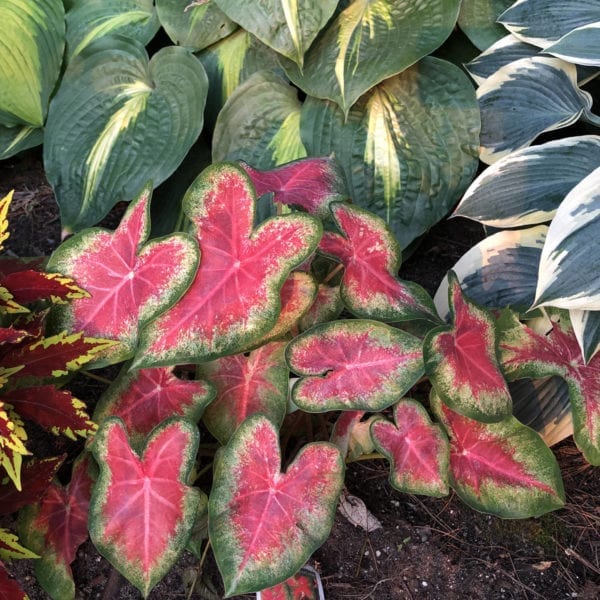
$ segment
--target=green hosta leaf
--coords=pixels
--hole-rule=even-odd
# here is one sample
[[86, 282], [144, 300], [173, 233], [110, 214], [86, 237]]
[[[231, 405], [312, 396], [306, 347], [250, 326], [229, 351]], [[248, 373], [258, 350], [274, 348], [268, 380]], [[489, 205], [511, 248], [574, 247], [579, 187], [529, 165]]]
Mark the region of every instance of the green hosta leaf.
[[196, 51], [201, 50], [227, 36], [237, 29], [237, 24], [232, 21], [219, 9], [214, 0], [207, 0], [200, 2], [192, 0], [156, 0], [156, 8], [160, 22], [174, 44], [189, 47]]
[[481, 112], [481, 159], [489, 165], [511, 152], [527, 146], [541, 133], [564, 127], [573, 123], [592, 106], [591, 96], [577, 87], [577, 72], [575, 66], [555, 58], [539, 56], [517, 60], [501, 68], [481, 84], [477, 91]]
[[198, 136], [202, 127], [202, 110], [207, 91], [207, 78], [199, 61], [184, 48], [166, 47], [155, 54], [150, 61], [144, 47], [137, 41], [121, 37], [111, 37], [94, 41], [69, 64], [59, 90], [51, 104], [45, 135], [44, 162], [48, 178], [56, 193], [64, 228], [70, 231], [84, 228], [97, 222], [120, 200], [131, 200], [149, 179], [156, 186], [168, 177], [180, 163]]
[[302, 109], [301, 130], [303, 140], [310, 156], [334, 155], [344, 171], [354, 203], [375, 212], [387, 222], [403, 248], [441, 219], [465, 190], [476, 170], [479, 141], [479, 112], [472, 84], [457, 66], [429, 56], [401, 74], [386, 80], [363, 96], [351, 110], [346, 121], [341, 110], [330, 102], [308, 98]]
[[337, 0], [214, 0], [219, 7], [232, 19], [267, 45], [293, 61], [302, 68], [304, 55], [321, 29], [324, 27], [336, 8]]
[[410, 0], [354, 0], [339, 14], [335, 20], [317, 40], [306, 54], [302, 68], [289, 61], [284, 62], [287, 74], [294, 83], [310, 96], [334, 101], [346, 116], [354, 103], [368, 90], [385, 79], [401, 72], [440, 46], [451, 33], [456, 23], [460, 2], [456, 0], [426, 0], [416, 3]]
[[24, 150], [40, 145], [43, 141], [43, 128], [28, 126], [22, 126], [6, 127], [0, 124], [0, 160], [8, 158]]
[[44, 123], [49, 99], [59, 75], [64, 47], [64, 38], [65, 32], [63, 3], [59, 0], [38, 0], [34, 2], [26, 0], [3, 0], [0, 4], [0, 125], [11, 126], [24, 124], [34, 127], [41, 127]]
[[235, 89], [220, 112], [216, 122], [213, 139], [213, 161], [234, 160], [242, 160], [259, 169], [268, 169], [306, 156], [307, 153], [300, 137], [300, 105], [296, 91], [276, 74], [261, 71], [254, 74]]
[[586, 363], [600, 350], [600, 311], [570, 310], [569, 316], [582, 353], [585, 359]]
[[68, 11], [66, 16], [67, 34], [67, 52], [69, 61], [78, 54], [93, 41], [105, 35], [122, 35], [126, 37], [133, 38], [145, 45], [153, 38], [160, 26], [152, 0], [86, 0], [77, 2], [72, 9]]
[[600, 263], [597, 258], [600, 247], [600, 166], [575, 186], [560, 205], [548, 231], [548, 236], [541, 255], [535, 306], [550, 305], [561, 308], [591, 310], [600, 310]]
[[544, 223], [553, 218], [559, 205], [575, 185], [600, 166], [600, 136], [577, 136], [548, 142], [511, 153], [487, 168], [468, 188], [453, 214], [475, 220], [492, 227], [519, 227]]
[[536, 432], [520, 423], [513, 416], [496, 423], [483, 423], [460, 415], [444, 405], [436, 395], [432, 394], [432, 408], [448, 433], [450, 441], [450, 484], [464, 502], [475, 509], [505, 518], [528, 518], [561, 508], [565, 503], [564, 490], [559, 467], [553, 454]]
[[[551, 54], [569, 62], [573, 62], [579, 65], [600, 66], [600, 22], [586, 25], [578, 28], [570, 32], [564, 36], [555, 43], [545, 48], [545, 52]], [[598, 16], [600, 20], [600, 10]]]
[[497, 23], [497, 17], [515, 1], [513, 0], [462, 0], [458, 20], [458, 24], [461, 29], [467, 36], [471, 42], [481, 50], [485, 50], [502, 37], [506, 35], [506, 30], [501, 24]]

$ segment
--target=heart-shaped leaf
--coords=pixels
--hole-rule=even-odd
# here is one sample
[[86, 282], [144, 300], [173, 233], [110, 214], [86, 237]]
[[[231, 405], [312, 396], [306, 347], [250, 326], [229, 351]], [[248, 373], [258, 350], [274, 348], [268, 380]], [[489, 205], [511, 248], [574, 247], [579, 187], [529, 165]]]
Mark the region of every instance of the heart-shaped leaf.
[[464, 502], [475, 509], [505, 518], [528, 518], [561, 508], [565, 501], [563, 485], [559, 467], [553, 454], [536, 432], [511, 417], [497, 423], [486, 424], [458, 414], [443, 404], [436, 394], [432, 394], [431, 401], [433, 409], [446, 430], [450, 440], [450, 484]]
[[67, 232], [83, 229], [100, 221], [118, 201], [132, 199], [150, 179], [155, 187], [166, 179], [180, 164], [202, 129], [204, 104], [207, 92], [207, 78], [200, 62], [185, 48], [169, 47], [161, 49], [149, 60], [144, 46], [131, 38], [107, 36], [91, 43], [67, 67], [59, 89], [51, 104], [45, 130], [44, 163], [47, 176], [54, 189], [60, 209], [62, 225]]
[[70, 329], [82, 329], [91, 334], [115, 339], [121, 342], [102, 357], [104, 363], [118, 362], [132, 356], [138, 343], [138, 331], [142, 326], [172, 305], [190, 284], [197, 268], [198, 254], [196, 243], [183, 233], [145, 242], [149, 234], [149, 203], [150, 191], [147, 187], [137, 200], [130, 205], [119, 226], [114, 232], [98, 229], [81, 232], [63, 243], [51, 257], [47, 268], [67, 273], [89, 292], [91, 297], [72, 301], [57, 311], [57, 325]]
[[270, 587], [285, 580], [295, 574], [308, 558], [326, 539], [333, 523], [337, 501], [343, 486], [344, 462], [338, 449], [329, 443], [313, 443], [304, 447], [283, 474], [281, 470], [281, 458], [277, 428], [263, 415], [253, 415], [243, 422], [218, 458], [209, 503], [209, 534], [218, 566], [224, 581], [227, 597]]
[[130, 448], [123, 422], [113, 416], [104, 421], [93, 441], [92, 450], [100, 468], [100, 475], [94, 488], [90, 507], [89, 522], [90, 535], [97, 549], [132, 583], [147, 597], [150, 591], [170, 569], [184, 548], [194, 522], [200, 499], [200, 491], [187, 485], [197, 449], [199, 436], [197, 428], [190, 422], [181, 418], [175, 418], [164, 421], [151, 432], [141, 457]]
[[340, 296], [340, 290], [339, 286], [332, 286], [325, 284], [319, 284], [316, 297], [308, 310], [300, 320], [299, 325], [300, 330], [303, 331], [321, 323], [335, 320], [343, 310], [344, 306]]
[[375, 446], [390, 462], [390, 471], [389, 480], [391, 485], [402, 492], [440, 497], [448, 494], [448, 462], [449, 458], [448, 441], [440, 426], [432, 423], [424, 407], [418, 402], [411, 400], [402, 400], [394, 406], [394, 424], [382, 418], [376, 419], [371, 425], [371, 433]]
[[514, 2], [514, 0], [462, 0], [458, 20], [458, 24], [460, 28], [474, 45], [481, 50], [485, 50], [500, 38], [506, 35], [506, 30], [497, 21], [498, 16]]
[[303, 378], [296, 382], [292, 390], [292, 401], [307, 412], [323, 412], [333, 410], [364, 410], [373, 412], [384, 409], [394, 403], [417, 382], [424, 372], [420, 340], [405, 332], [376, 321], [362, 320], [343, 320], [316, 326], [297, 337], [287, 346], [286, 357], [291, 369]]
[[184, 198], [184, 209], [191, 221], [202, 252], [202, 259], [194, 282], [176, 305], [153, 322], [143, 331], [138, 355], [134, 362], [134, 368], [205, 361], [242, 351], [273, 327], [279, 314], [281, 288], [291, 269], [305, 260], [316, 247], [322, 231], [320, 222], [310, 215], [297, 213], [269, 219], [254, 230], [255, 192], [248, 177], [241, 168], [230, 164], [209, 166], [194, 182]]

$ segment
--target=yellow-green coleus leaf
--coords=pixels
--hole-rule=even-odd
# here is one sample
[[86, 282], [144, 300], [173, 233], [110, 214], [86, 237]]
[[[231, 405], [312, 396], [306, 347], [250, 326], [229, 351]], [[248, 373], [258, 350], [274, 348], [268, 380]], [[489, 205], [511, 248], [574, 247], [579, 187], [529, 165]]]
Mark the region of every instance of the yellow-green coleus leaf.
[[13, 559], [25, 559], [38, 558], [38, 555], [24, 547], [18, 542], [17, 536], [4, 528], [0, 528], [0, 559], [4, 560]]
[[0, 250], [2, 250], [4, 242], [9, 238], [10, 234], [8, 230], [8, 210], [14, 194], [14, 190], [11, 190], [7, 195], [0, 199]]
[[25, 430], [23, 422], [11, 405], [0, 401], [0, 465], [13, 482], [17, 489], [21, 490], [21, 468], [23, 456], [30, 454], [24, 443], [27, 439], [27, 434]]

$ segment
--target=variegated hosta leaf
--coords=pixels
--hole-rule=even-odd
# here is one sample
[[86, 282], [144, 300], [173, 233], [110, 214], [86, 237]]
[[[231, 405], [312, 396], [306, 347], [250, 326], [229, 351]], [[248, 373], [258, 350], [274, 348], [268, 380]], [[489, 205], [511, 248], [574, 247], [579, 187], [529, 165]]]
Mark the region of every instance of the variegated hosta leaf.
[[192, 381], [180, 379], [174, 375], [172, 367], [143, 369], [132, 372], [127, 371], [129, 365], [125, 365], [119, 375], [102, 395], [96, 407], [93, 417], [95, 422], [100, 424], [109, 416], [119, 417], [125, 424], [132, 446], [137, 448], [150, 433], [154, 427], [170, 416], [182, 416], [195, 423], [199, 420], [204, 409], [215, 396], [215, 391], [211, 385], [204, 381]]
[[[452, 268], [456, 274], [466, 295], [479, 304], [488, 308], [502, 308], [507, 306], [525, 311], [532, 305], [535, 295], [540, 257], [548, 229], [545, 224], [534, 227], [520, 230], [498, 232], [486, 238], [471, 248]], [[445, 277], [435, 294], [434, 301], [439, 314], [444, 318], [448, 313], [448, 281]]]
[[494, 318], [485, 310], [469, 300], [462, 292], [461, 287], [455, 274], [450, 272], [449, 301], [452, 320], [450, 326], [443, 326], [430, 331], [423, 343], [423, 353], [426, 371], [437, 393], [448, 406], [463, 415], [486, 422], [496, 422], [510, 415], [512, 406], [510, 394], [498, 361]]
[[291, 270], [306, 259], [314, 250], [321, 235], [321, 223], [310, 215], [298, 213], [270, 219], [254, 229], [255, 193], [249, 178], [241, 168], [231, 164], [209, 166], [195, 181], [184, 198], [184, 210], [191, 221], [202, 252], [202, 259], [194, 282], [176, 305], [146, 327], [142, 334], [139, 352], [133, 368], [205, 361], [242, 351], [275, 326], [280, 310], [280, 291]]
[[137, 200], [131, 204], [115, 232], [99, 229], [93, 229], [79, 233], [62, 244], [51, 257], [47, 268], [68, 274], [90, 293], [90, 297], [79, 299], [57, 309], [56, 321], [58, 326], [73, 330], [82, 329], [91, 335], [116, 339], [121, 342], [101, 357], [103, 363], [118, 362], [132, 356], [137, 346], [139, 329], [173, 304], [190, 284], [196, 272], [198, 261], [197, 244], [185, 234], [175, 234], [147, 242], [150, 227], [149, 208], [150, 191], [147, 187]]
[[301, 135], [310, 156], [327, 156], [333, 154], [344, 171], [353, 202], [372, 211], [384, 219], [403, 248], [445, 216], [469, 184], [476, 170], [480, 128], [479, 111], [472, 84], [461, 70], [450, 63], [428, 56], [398, 76], [388, 79], [366, 93], [351, 110], [346, 121], [342, 111], [330, 102], [308, 98], [302, 108]]
[[22, 588], [18, 581], [10, 576], [3, 562], [0, 560], [0, 589], [8, 600], [29, 600], [29, 597]]
[[600, 311], [569, 310], [569, 317], [575, 334], [586, 363], [600, 350]]
[[299, 321], [299, 329], [303, 331], [312, 327], [317, 324], [335, 320], [341, 313], [343, 309], [343, 303], [340, 296], [340, 290], [339, 286], [330, 286], [326, 284], [319, 284], [316, 297], [312, 305]]
[[0, 5], [0, 124], [11, 127], [17, 125], [28, 125], [32, 127], [43, 127], [49, 99], [59, 76], [63, 56], [65, 28], [63, 3], [56, 0], [38, 0], [33, 3], [26, 0], [4, 0]]
[[394, 424], [380, 417], [371, 424], [371, 433], [375, 446], [390, 462], [389, 480], [391, 485], [402, 492], [440, 497], [448, 494], [448, 464], [449, 456], [448, 439], [438, 424], [433, 424], [427, 412], [420, 403], [412, 400], [402, 400], [394, 406]]
[[212, 153], [213, 161], [225, 161], [242, 160], [260, 169], [269, 169], [306, 156], [306, 150], [300, 137], [300, 105], [296, 90], [277, 75], [266, 71], [259, 71], [252, 75], [235, 89], [218, 115], [214, 131]]
[[42, 300], [48, 300], [54, 303], [61, 304], [73, 300], [83, 298], [89, 298], [89, 294], [78, 286], [74, 280], [59, 273], [46, 273], [29, 269], [7, 274], [2, 279], [2, 285], [9, 290], [16, 301], [21, 304], [29, 304]]
[[8, 210], [14, 194], [14, 190], [10, 190], [8, 194], [0, 199], [0, 250], [2, 250], [4, 246], [4, 242], [9, 238], [10, 234], [8, 230]]
[[363, 455], [372, 453], [375, 449], [370, 430], [372, 422], [380, 416], [374, 415], [362, 421], [365, 411], [343, 411], [336, 420], [329, 440], [338, 447], [343, 456], [348, 462], [356, 459]]
[[134, 39], [122, 37], [106, 37], [93, 42], [69, 63], [59, 89], [51, 104], [45, 131], [44, 156], [45, 171], [57, 197], [64, 229], [69, 232], [96, 224], [119, 201], [132, 199], [149, 179], [156, 187], [177, 168], [200, 133], [203, 122], [202, 113], [208, 86], [206, 75], [199, 61], [186, 48], [164, 47], [149, 60], [145, 48]]
[[519, 227], [544, 223], [553, 218], [559, 205], [575, 185], [600, 166], [600, 136], [587, 135], [560, 139], [513, 152], [488, 167], [468, 188], [453, 214], [475, 220], [492, 227]]
[[407, 0], [354, 0], [337, 17], [307, 52], [303, 66], [296, 65], [290, 61], [283, 61], [287, 74], [294, 83], [310, 96], [335, 101], [345, 117], [354, 103], [369, 89], [386, 79], [403, 71], [440, 46], [451, 33], [456, 23], [460, 2], [456, 0], [424, 0], [418, 3]]
[[13, 156], [24, 150], [38, 146], [43, 142], [43, 129], [39, 127], [35, 127], [27, 125], [21, 126], [7, 127], [0, 124], [0, 161]]
[[21, 482], [21, 469], [23, 456], [30, 454], [24, 443], [28, 438], [23, 422], [11, 405], [0, 401], [0, 465], [4, 470], [19, 491], [22, 489]]
[[485, 50], [506, 34], [506, 30], [501, 24], [497, 23], [497, 17], [512, 4], [515, 0], [462, 0], [458, 20], [458, 24], [460, 28], [474, 45], [481, 50]]
[[524, 377], [536, 378], [557, 375], [563, 378], [568, 386], [573, 415], [574, 441], [591, 464], [600, 465], [600, 355], [596, 354], [586, 365], [573, 332], [562, 323], [555, 323], [550, 333], [544, 336], [537, 333], [519, 322], [515, 315], [506, 310], [498, 324], [500, 333], [499, 342], [503, 368], [508, 378], [512, 380]]
[[431, 403], [434, 411], [446, 430], [450, 440], [450, 485], [464, 502], [477, 510], [507, 518], [528, 518], [561, 508], [565, 501], [564, 490], [559, 467], [553, 454], [536, 432], [520, 423], [511, 416], [497, 423], [483, 423], [458, 414], [446, 406], [436, 395], [432, 394]]
[[564, 127], [575, 122], [583, 112], [592, 107], [591, 95], [577, 87], [577, 72], [574, 65], [553, 57], [538, 56], [514, 61], [501, 68], [482, 83], [477, 92], [481, 113], [481, 148], [480, 157], [483, 162], [491, 164], [509, 153], [527, 146], [541, 133]]
[[338, 449], [330, 443], [312, 443], [304, 447], [289, 466], [285, 473], [281, 473], [281, 455], [277, 428], [264, 415], [254, 415], [245, 420], [218, 457], [209, 502], [209, 533], [216, 560], [224, 582], [226, 597], [264, 589], [284, 581], [297, 572], [307, 559], [326, 539], [333, 523], [337, 501], [343, 486], [344, 462]]
[[401, 261], [401, 251], [398, 243], [382, 218], [372, 213], [349, 204], [337, 202], [331, 205], [330, 210], [341, 233], [325, 232], [319, 245], [319, 251], [342, 262], [344, 269], [340, 291], [343, 302], [350, 311], [362, 318], [372, 318], [385, 321], [400, 321], [422, 319], [438, 324], [439, 320], [431, 299], [425, 290], [415, 283], [402, 281], [396, 277]]
[[[545, 48], [544, 52], [556, 56], [561, 59], [581, 65], [586, 65], [592, 67], [596, 67], [600, 66], [600, 22], [595, 22], [579, 27], [571, 31], [556, 42]], [[597, 18], [600, 19], [600, 11], [598, 11]]]
[[92, 42], [101, 37], [108, 35], [119, 35], [135, 39], [145, 45], [153, 38], [160, 26], [152, 0], [85, 0], [85, 2], [78, 2], [66, 13], [67, 37], [67, 59], [70, 61]]
[[161, 24], [174, 44], [192, 48], [196, 51], [201, 50], [227, 36], [237, 29], [237, 24], [232, 21], [219, 9], [214, 0], [195, 1], [191, 0], [156, 0], [156, 10]]
[[600, 167], [598, 167], [571, 190], [559, 207], [555, 217], [550, 225], [546, 242], [541, 255], [535, 302], [536, 306], [550, 305], [561, 308], [585, 310], [600, 310], [600, 263], [598, 259], [600, 248]]
[[[28, 559], [37, 558], [39, 556], [27, 548], [23, 547], [19, 542], [17, 536], [3, 528], [0, 528], [0, 559], [4, 560], [13, 559]], [[4, 597], [4, 590], [0, 589], [2, 595], [0, 597]]]
[[95, 469], [95, 464], [87, 453], [80, 456], [74, 464], [70, 483], [65, 487], [56, 482], [51, 485], [37, 504], [30, 506], [23, 510], [19, 516], [19, 531], [22, 538], [41, 558], [35, 564], [36, 579], [52, 598], [75, 598], [75, 587], [70, 564], [75, 560], [77, 548], [88, 539], [88, 513]]
[[289, 371], [284, 357], [286, 342], [272, 342], [250, 352], [248, 356], [241, 354], [232, 355], [198, 365], [198, 373], [209, 381], [216, 387], [217, 397], [206, 409], [203, 416], [203, 422], [209, 430], [223, 445], [227, 444], [237, 428], [249, 415], [261, 413], [269, 418], [275, 425], [280, 426], [286, 413], [289, 377]]
[[343, 320], [316, 326], [297, 337], [287, 346], [286, 357], [291, 369], [302, 378], [296, 382], [292, 390], [292, 401], [307, 412], [323, 412], [333, 410], [365, 410], [373, 412], [386, 408], [395, 402], [417, 382], [424, 372], [420, 340], [403, 331], [379, 322], [366, 320]]
[[100, 473], [92, 494], [89, 517], [90, 535], [95, 546], [106, 559], [147, 597], [150, 591], [170, 569], [184, 549], [193, 525], [200, 499], [201, 490], [187, 485], [199, 442], [198, 429], [190, 422], [181, 418], [168, 419], [155, 428], [147, 440], [143, 453], [139, 455], [131, 449], [122, 421], [110, 416], [104, 422], [94, 440], [92, 450], [100, 468]]

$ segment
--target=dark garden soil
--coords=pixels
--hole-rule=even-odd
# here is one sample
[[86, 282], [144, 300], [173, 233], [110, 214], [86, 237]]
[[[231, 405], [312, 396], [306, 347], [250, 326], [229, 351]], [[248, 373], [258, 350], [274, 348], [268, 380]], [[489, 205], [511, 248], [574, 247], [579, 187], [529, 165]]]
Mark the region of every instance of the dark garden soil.
[[[464, 599], [542, 598], [552, 600], [571, 598], [599, 599], [600, 593], [600, 471], [587, 465], [569, 438], [554, 448], [564, 476], [568, 504], [562, 510], [534, 519], [508, 521], [475, 512], [464, 505], [453, 495], [443, 499], [410, 496], [393, 490], [387, 481], [387, 465], [381, 461], [366, 461], [349, 464], [346, 480], [348, 494], [361, 498], [382, 527], [368, 533], [338, 513], [330, 538], [309, 561], [321, 575], [327, 600]], [[16, 191], [9, 215], [11, 235], [6, 245], [8, 253], [19, 256], [48, 255], [60, 240], [60, 224], [52, 190], [44, 178], [39, 155], [35, 151], [0, 163], [0, 196], [12, 189]], [[414, 280], [433, 293], [448, 268], [482, 235], [478, 226], [459, 219], [441, 223], [432, 229], [402, 269], [402, 278]], [[78, 599], [136, 599], [142, 596], [110, 566], [89, 541], [80, 548], [73, 566]], [[210, 551], [199, 574], [199, 559], [186, 552], [168, 576], [150, 593], [150, 599], [219, 598], [220, 581]], [[71, 461], [82, 447], [27, 426], [36, 455], [45, 456], [68, 452]], [[33, 600], [48, 598], [36, 583], [30, 561], [14, 561], [9, 565]], [[78, 395], [91, 409], [104, 388], [101, 383], [79, 375], [74, 383]], [[189, 582], [196, 578], [200, 582], [190, 596]], [[118, 221], [118, 210], [113, 213], [111, 227]], [[14, 527], [12, 520], [4, 520], [0, 525]]]

